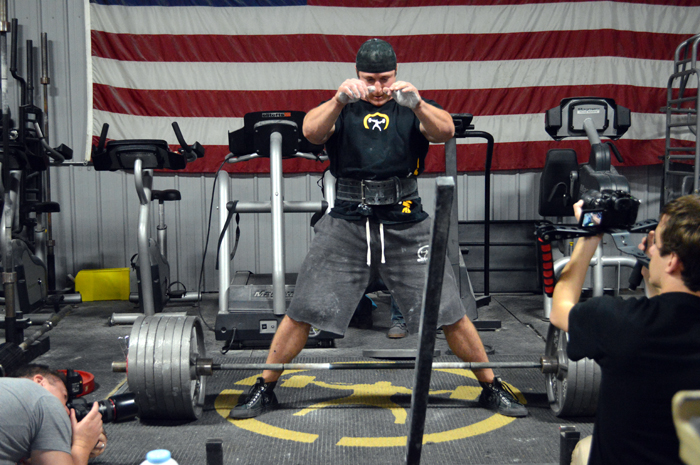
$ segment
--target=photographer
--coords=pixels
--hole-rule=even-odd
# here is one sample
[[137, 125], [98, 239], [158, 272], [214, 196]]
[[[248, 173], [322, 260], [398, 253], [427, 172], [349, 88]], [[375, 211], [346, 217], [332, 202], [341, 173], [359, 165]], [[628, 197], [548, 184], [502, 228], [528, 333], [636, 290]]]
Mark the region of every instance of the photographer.
[[94, 403], [92, 409], [81, 421], [77, 421], [74, 409], [68, 410], [66, 404], [68, 397], [64, 376], [40, 365], [27, 365], [14, 372], [12, 378], [0, 378], [0, 465], [9, 465], [29, 463], [33, 465], [49, 464], [54, 465], [68, 465], [87, 464], [89, 458], [96, 457], [104, 451], [107, 439], [102, 428], [102, 419], [98, 409], [98, 404]]
[[[671, 400], [676, 391], [700, 388], [700, 197], [689, 195], [677, 199], [664, 206], [657, 228], [638, 246], [650, 257], [649, 269], [643, 272], [648, 297], [626, 299], [603, 296], [578, 303], [590, 262], [603, 235], [579, 238], [569, 261], [555, 286], [550, 320], [553, 325], [569, 333], [568, 355], [571, 360], [578, 360], [588, 356], [601, 366], [602, 378], [593, 435], [579, 442], [571, 463], [582, 464], [682, 464], [679, 455], [679, 445], [672, 419]], [[576, 217], [580, 219], [583, 200], [574, 205]]]

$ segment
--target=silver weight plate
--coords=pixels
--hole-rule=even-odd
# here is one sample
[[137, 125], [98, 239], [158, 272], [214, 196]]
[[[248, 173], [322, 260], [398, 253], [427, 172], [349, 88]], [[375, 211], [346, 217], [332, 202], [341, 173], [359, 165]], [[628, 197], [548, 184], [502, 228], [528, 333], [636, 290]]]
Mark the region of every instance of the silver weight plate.
[[201, 415], [205, 394], [206, 377], [196, 375], [195, 365], [197, 358], [206, 358], [206, 352], [201, 321], [198, 317], [175, 314], [162, 314], [140, 317], [135, 321], [130, 337], [127, 378], [130, 389], [135, 395], [141, 418], [184, 420], [195, 420]]
[[[164, 327], [162, 336], [164, 341], [170, 341], [161, 345], [161, 355], [162, 359], [160, 383], [160, 392], [167, 393], [172, 392], [172, 371], [174, 370], [173, 363], [173, 348], [177, 347], [173, 342], [175, 339], [175, 328], [178, 320], [172, 318], [168, 318]], [[178, 408], [177, 404], [172, 395], [163, 395], [166, 411], [176, 413]]]
[[205, 398], [206, 377], [196, 375], [196, 365], [197, 359], [206, 357], [202, 327], [199, 320], [192, 319], [188, 321], [183, 331], [183, 342], [189, 334], [188, 346], [185, 350], [184, 344], [181, 350], [181, 378], [183, 383], [183, 387], [188, 386], [189, 388], [186, 392], [183, 388], [182, 394], [183, 398], [183, 406], [188, 417], [196, 419], [201, 415]]
[[546, 390], [551, 409], [557, 417], [593, 416], [596, 412], [598, 400], [601, 376], [601, 370], [596, 362], [587, 358], [574, 362], [568, 358], [567, 351], [568, 334], [550, 324], [546, 340], [545, 355], [555, 357], [559, 362], [559, 368], [557, 373], [545, 374]]

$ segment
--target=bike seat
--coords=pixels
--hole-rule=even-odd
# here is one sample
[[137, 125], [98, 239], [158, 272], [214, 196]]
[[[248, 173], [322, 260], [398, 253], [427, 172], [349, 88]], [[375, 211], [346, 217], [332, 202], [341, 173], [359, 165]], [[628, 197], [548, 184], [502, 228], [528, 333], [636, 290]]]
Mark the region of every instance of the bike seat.
[[180, 191], [173, 189], [169, 189], [165, 190], [153, 190], [151, 193], [152, 200], [156, 200], [162, 203], [166, 201], [177, 201], [181, 200], [181, 195]]
[[38, 202], [31, 205], [31, 211], [38, 213], [56, 213], [60, 212], [60, 207], [59, 203], [55, 202]]

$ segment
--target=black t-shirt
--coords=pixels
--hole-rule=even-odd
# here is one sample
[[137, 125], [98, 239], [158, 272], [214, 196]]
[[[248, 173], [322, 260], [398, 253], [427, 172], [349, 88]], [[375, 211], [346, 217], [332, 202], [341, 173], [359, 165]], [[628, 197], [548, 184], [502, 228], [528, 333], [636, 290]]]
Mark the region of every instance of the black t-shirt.
[[[385, 180], [393, 177], [404, 178], [417, 176], [423, 172], [425, 159], [430, 143], [420, 131], [420, 122], [411, 109], [397, 104], [393, 99], [379, 107], [362, 100], [344, 107], [335, 123], [335, 131], [326, 143], [326, 148], [329, 156], [331, 173], [337, 178], [342, 177], [360, 180]], [[358, 220], [368, 216], [385, 223], [397, 223], [421, 221], [428, 216], [423, 210], [419, 197], [396, 205], [380, 206], [373, 206], [369, 209], [360, 207], [354, 202], [336, 201], [332, 216], [350, 220]], [[423, 99], [427, 103], [441, 108], [437, 103], [431, 100]]]
[[607, 297], [594, 298], [574, 306], [569, 317], [569, 333], [568, 354], [572, 361], [587, 357], [597, 361], [603, 371], [589, 464], [683, 464], [678, 455], [679, 444], [672, 418], [671, 399], [678, 390], [700, 390], [700, 298], [686, 293], [666, 293], [653, 298], [626, 299]]

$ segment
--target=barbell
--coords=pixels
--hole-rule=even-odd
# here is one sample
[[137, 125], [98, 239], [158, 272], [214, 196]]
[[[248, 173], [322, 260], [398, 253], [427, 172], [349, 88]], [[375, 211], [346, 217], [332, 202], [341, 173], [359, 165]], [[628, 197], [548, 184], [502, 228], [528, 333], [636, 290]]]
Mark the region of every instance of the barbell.
[[[414, 369], [416, 364], [411, 361], [300, 363], [270, 364], [262, 363], [214, 363], [213, 359], [206, 356], [201, 318], [180, 313], [166, 314], [161, 313], [150, 316], [140, 316], [134, 323], [129, 340], [129, 349], [126, 362], [112, 362], [113, 372], [126, 372], [128, 385], [133, 393], [142, 419], [152, 418], [178, 420], [193, 420], [200, 417], [205, 397], [206, 378], [221, 370], [349, 370]], [[546, 378], [546, 389], [552, 409], [557, 416], [581, 416], [595, 413], [600, 370], [594, 362], [586, 359], [572, 363], [566, 355], [566, 334], [550, 326], [544, 355], [537, 361], [479, 362], [432, 362], [432, 369], [467, 369], [472, 370], [490, 368], [514, 369], [521, 368], [539, 368]]]
[[[415, 369], [415, 362], [339, 362], [317, 363], [279, 363], [275, 364], [257, 363], [229, 364], [217, 364], [210, 358], [199, 358], [190, 365], [194, 367], [194, 373], [198, 376], [212, 376], [214, 371], [227, 370], [270, 370], [274, 371], [297, 370], [367, 370], [390, 369]], [[548, 366], [547, 370], [553, 369], [549, 362], [554, 360], [548, 359], [545, 364], [544, 357], [538, 362], [432, 362], [432, 369], [465, 369], [508, 368], [539, 368], [543, 370]], [[112, 372], [127, 372], [127, 362], [112, 362]]]

